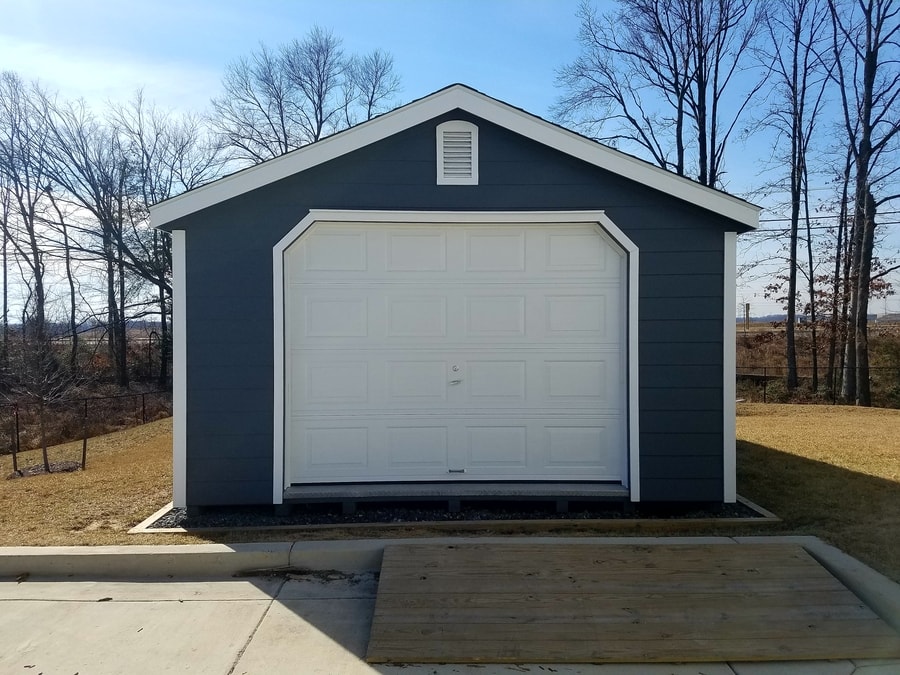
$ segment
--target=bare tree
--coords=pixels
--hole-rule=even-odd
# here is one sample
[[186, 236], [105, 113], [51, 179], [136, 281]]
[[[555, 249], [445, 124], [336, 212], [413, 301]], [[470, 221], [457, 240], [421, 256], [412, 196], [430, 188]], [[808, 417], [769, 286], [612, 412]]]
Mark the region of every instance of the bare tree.
[[251, 55], [228, 66], [223, 81], [223, 94], [213, 99], [210, 121], [223, 146], [230, 149], [235, 159], [242, 162], [257, 163], [286, 153], [355, 123], [359, 112], [365, 120], [382, 111], [399, 89], [399, 78], [393, 71], [393, 56], [379, 49], [361, 58], [344, 54], [341, 40], [328, 30], [315, 26], [304, 37], [272, 49], [263, 44]]
[[11, 198], [12, 192], [9, 186], [9, 181], [5, 172], [0, 169], [0, 240], [2, 240], [2, 247], [0, 251], [2, 255], [2, 303], [2, 334], [0, 344], [0, 373], [8, 367], [9, 343], [9, 280], [8, 276], [11, 232]]
[[339, 39], [329, 30], [314, 26], [302, 41], [294, 40], [282, 48], [281, 53], [286, 74], [299, 93], [299, 116], [306, 142], [314, 142], [338, 129], [341, 109], [340, 91], [347, 63]]
[[[764, 124], [776, 131], [773, 145], [775, 160], [786, 166], [788, 173], [789, 210], [786, 341], [787, 387], [792, 390], [798, 386], [797, 357], [795, 332], [798, 301], [798, 245], [800, 237], [801, 212], [805, 213], [807, 282], [812, 335], [813, 391], [818, 387], [817, 370], [815, 266], [809, 204], [809, 165], [811, 141], [823, 107], [825, 90], [830, 78], [833, 59], [828, 58], [828, 32], [829, 12], [825, 0], [781, 0], [770, 5], [770, 11], [764, 18], [765, 44], [759, 48], [761, 61], [771, 67], [773, 104], [767, 111]], [[789, 146], [788, 155], [778, 149]]]
[[[6, 218], [5, 233], [12, 233], [8, 240], [17, 254], [19, 262], [27, 266], [29, 278], [25, 279], [29, 289], [27, 324], [22, 325], [36, 345], [42, 345], [48, 350], [45, 313], [46, 301], [44, 248], [42, 244], [42, 212], [46, 205], [49, 181], [48, 132], [34, 99], [41, 94], [37, 89], [28, 87], [15, 73], [5, 72], [0, 75], [0, 172], [4, 175], [10, 208]], [[10, 227], [11, 218], [18, 226], [17, 231]]]
[[[353, 100], [359, 105], [364, 120], [370, 120], [376, 115], [392, 107], [393, 99], [400, 91], [401, 83], [400, 78], [394, 71], [394, 60], [392, 55], [379, 48], [366, 55], [352, 58], [348, 63], [347, 80], [351, 85], [355, 96]], [[355, 123], [348, 120], [348, 125]]]
[[849, 327], [846, 345], [842, 394], [845, 399], [865, 406], [872, 405], [869, 383], [868, 314], [876, 233], [876, 214], [879, 206], [891, 200], [900, 198], [900, 194], [883, 194], [895, 180], [900, 168], [896, 159], [897, 141], [900, 130], [900, 22], [900, 4], [894, 0], [828, 0], [832, 24], [837, 82], [839, 86], [845, 126], [854, 168], [853, 209], [850, 232], [849, 307]]
[[62, 188], [74, 202], [92, 216], [93, 222], [81, 227], [84, 233], [93, 237], [97, 244], [92, 250], [103, 262], [105, 268], [107, 329], [109, 354], [115, 369], [117, 385], [125, 387], [129, 381], [127, 362], [127, 318], [125, 307], [127, 293], [125, 235], [127, 191], [132, 169], [124, 156], [118, 136], [94, 116], [83, 101], [60, 103], [46, 96], [43, 101], [43, 110], [53, 137], [48, 149], [52, 157], [50, 173], [54, 183]]
[[750, 100], [762, 85], [762, 78], [747, 91], [736, 94], [737, 104], [725, 111], [725, 101], [735, 93], [734, 78], [744, 64], [761, 19], [761, 5], [748, 0], [618, 0], [619, 10], [600, 16], [589, 2], [585, 0], [579, 9], [581, 55], [558, 72], [558, 85], [566, 91], [553, 109], [557, 118], [605, 142], [633, 144], [647, 152], [655, 163], [682, 176], [695, 171], [699, 182], [714, 187], [721, 183], [726, 146]]
[[213, 114], [210, 119], [220, 138], [223, 146], [231, 148], [238, 159], [257, 163], [286, 153], [301, 146], [304, 142], [294, 84], [285, 71], [280, 56], [261, 44], [259, 50], [227, 67], [223, 80], [224, 95], [212, 99]]
[[200, 119], [192, 115], [178, 117], [160, 110], [145, 100], [143, 92], [138, 91], [132, 101], [125, 105], [111, 106], [111, 121], [122, 140], [122, 147], [135, 174], [134, 190], [128, 201], [128, 227], [124, 240], [127, 263], [134, 272], [153, 286], [160, 319], [160, 369], [157, 377], [160, 387], [168, 383], [169, 317], [171, 302], [171, 241], [169, 235], [149, 225], [149, 207], [157, 202], [197, 186], [218, 176], [222, 168], [220, 151], [207, 137]]

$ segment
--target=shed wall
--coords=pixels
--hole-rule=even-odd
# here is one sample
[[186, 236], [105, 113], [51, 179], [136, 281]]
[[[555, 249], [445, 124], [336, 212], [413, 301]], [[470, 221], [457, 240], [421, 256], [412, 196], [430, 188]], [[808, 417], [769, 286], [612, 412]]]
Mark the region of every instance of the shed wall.
[[[312, 208], [389, 210], [603, 210], [640, 249], [640, 364], [641, 500], [722, 500], [723, 231], [731, 226], [728, 221], [461, 112], [443, 116], [345, 156], [171, 223], [171, 229], [186, 229], [187, 365], [187, 503], [191, 505], [270, 503], [272, 472], [273, 367], [272, 246]], [[435, 125], [450, 119], [467, 119], [479, 125], [480, 184], [476, 186], [437, 186], [435, 176]]]

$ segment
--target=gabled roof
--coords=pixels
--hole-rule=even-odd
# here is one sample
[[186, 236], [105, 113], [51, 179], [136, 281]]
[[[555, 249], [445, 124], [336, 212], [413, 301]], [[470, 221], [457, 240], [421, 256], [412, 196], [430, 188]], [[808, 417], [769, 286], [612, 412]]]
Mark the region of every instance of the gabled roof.
[[693, 204], [753, 228], [758, 227], [759, 207], [720, 191], [702, 185], [578, 134], [461, 84], [455, 84], [368, 121], [281, 156], [222, 178], [151, 207], [151, 220], [157, 227], [341, 156], [405, 130], [455, 109], [460, 109], [591, 164]]

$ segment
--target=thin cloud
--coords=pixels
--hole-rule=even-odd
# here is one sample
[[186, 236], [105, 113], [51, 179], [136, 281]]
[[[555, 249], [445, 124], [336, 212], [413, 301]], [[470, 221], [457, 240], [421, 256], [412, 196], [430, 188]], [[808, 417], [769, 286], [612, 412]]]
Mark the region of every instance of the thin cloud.
[[61, 51], [52, 45], [6, 37], [0, 44], [0, 61], [4, 69], [15, 71], [28, 81], [37, 80], [45, 87], [68, 98], [83, 98], [91, 105], [102, 106], [108, 101], [124, 101], [131, 98], [136, 89], [143, 88], [148, 98], [163, 107], [199, 111], [205, 109], [211, 97], [217, 94], [221, 73], [191, 65], [160, 61], [141, 61], [128, 54], [89, 52], [72, 53]]

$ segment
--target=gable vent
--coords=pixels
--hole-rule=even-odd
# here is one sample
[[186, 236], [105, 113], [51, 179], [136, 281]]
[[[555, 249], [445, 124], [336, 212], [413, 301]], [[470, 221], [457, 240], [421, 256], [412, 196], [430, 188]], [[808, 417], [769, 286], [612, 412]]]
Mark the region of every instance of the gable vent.
[[471, 123], [459, 121], [450, 121], [437, 126], [437, 184], [474, 185], [478, 183], [478, 162], [477, 127]]

